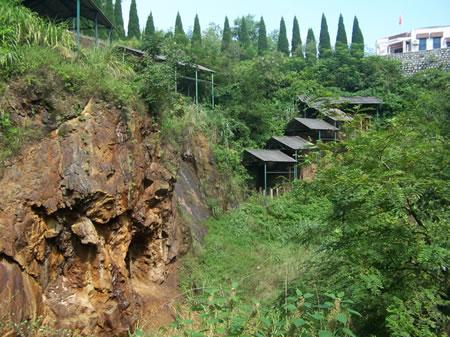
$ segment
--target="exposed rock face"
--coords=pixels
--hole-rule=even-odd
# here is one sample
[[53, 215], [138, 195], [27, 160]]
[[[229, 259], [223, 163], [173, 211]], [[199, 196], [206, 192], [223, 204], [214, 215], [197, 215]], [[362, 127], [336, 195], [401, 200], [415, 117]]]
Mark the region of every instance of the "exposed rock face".
[[127, 329], [149, 311], [155, 310], [153, 300], [158, 297], [158, 287], [166, 280], [171, 263], [179, 253], [182, 232], [175, 226], [173, 194], [175, 179], [159, 162], [158, 144], [149, 118], [136, 113], [126, 114], [99, 102], [90, 102], [79, 116], [62, 124], [43, 140], [27, 147], [9, 164], [0, 180], [0, 298], [0, 317], [8, 316], [15, 321], [42, 316], [45, 321], [58, 327], [77, 329], [82, 333], [103, 336], [117, 336], [126, 334]]

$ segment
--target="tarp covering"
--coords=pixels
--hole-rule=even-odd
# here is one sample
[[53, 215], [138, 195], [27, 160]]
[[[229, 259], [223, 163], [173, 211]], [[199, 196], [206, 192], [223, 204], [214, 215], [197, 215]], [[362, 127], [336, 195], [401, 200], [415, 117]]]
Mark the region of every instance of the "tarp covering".
[[[45, 16], [53, 20], [62, 21], [76, 17], [77, 13], [77, 0], [24, 0], [22, 4], [42, 16]], [[108, 28], [114, 28], [113, 24], [110, 21], [92, 0], [80, 0], [80, 16], [95, 22], [96, 16], [98, 24]]]

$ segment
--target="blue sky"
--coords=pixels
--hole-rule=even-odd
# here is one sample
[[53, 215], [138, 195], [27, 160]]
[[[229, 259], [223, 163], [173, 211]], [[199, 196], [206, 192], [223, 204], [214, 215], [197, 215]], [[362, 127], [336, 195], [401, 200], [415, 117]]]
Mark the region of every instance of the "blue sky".
[[[415, 28], [440, 25], [450, 25], [450, 0], [357, 0], [281, 0], [275, 1], [259, 0], [223, 0], [219, 1], [205, 0], [166, 0], [162, 1], [150, 0], [136, 0], [142, 29], [151, 10], [152, 11], [157, 29], [168, 30], [173, 28], [177, 11], [180, 12], [185, 30], [188, 31], [193, 24], [195, 14], [199, 15], [201, 25], [204, 30], [209, 23], [213, 22], [222, 26], [226, 14], [231, 21], [240, 16], [251, 14], [257, 17], [264, 16], [268, 32], [278, 29], [281, 16], [286, 20], [288, 32], [292, 31], [292, 21], [295, 14], [299, 18], [302, 40], [306, 39], [307, 28], [313, 28], [317, 39], [320, 29], [320, 22], [322, 11], [326, 15], [332, 42], [335, 38], [339, 13], [343, 14], [348, 37], [350, 40], [353, 17], [357, 16], [364, 35], [367, 49], [373, 49], [377, 38], [406, 31]], [[128, 20], [128, 13], [131, 0], [123, 0], [123, 8], [126, 27]], [[399, 25], [399, 16], [403, 16], [403, 26]]]

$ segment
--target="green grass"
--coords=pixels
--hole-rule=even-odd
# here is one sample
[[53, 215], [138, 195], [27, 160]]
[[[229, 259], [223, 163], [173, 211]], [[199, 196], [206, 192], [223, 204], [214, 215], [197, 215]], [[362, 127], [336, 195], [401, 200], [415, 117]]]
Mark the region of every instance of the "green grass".
[[208, 234], [202, 247], [197, 249], [184, 259], [182, 270], [182, 288], [188, 292], [190, 288], [229, 287], [233, 282], [237, 282], [244, 296], [249, 298], [253, 297], [263, 300], [272, 300], [278, 296], [285, 286], [285, 282], [299, 278], [304, 271], [305, 264], [310, 258], [310, 250], [302, 245], [302, 238], [307, 227], [320, 223], [322, 215], [328, 211], [326, 201], [321, 200], [320, 207], [316, 203], [301, 205], [290, 193], [275, 200], [271, 200], [258, 196], [253, 197], [239, 208], [231, 211], [217, 218], [212, 218], [207, 222]]

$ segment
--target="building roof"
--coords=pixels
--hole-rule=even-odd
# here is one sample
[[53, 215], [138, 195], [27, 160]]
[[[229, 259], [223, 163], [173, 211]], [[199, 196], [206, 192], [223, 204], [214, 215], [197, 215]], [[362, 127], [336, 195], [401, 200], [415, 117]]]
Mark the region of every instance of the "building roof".
[[310, 149], [314, 147], [314, 144], [298, 136], [273, 136], [272, 139], [273, 139], [287, 147], [293, 150]]
[[[22, 4], [42, 16], [48, 17], [54, 20], [59, 20], [61, 21], [76, 17], [76, 1], [72, 0], [24, 0]], [[97, 17], [97, 23], [108, 28], [114, 28], [114, 26], [111, 22], [98, 7], [93, 0], [80, 0], [80, 13], [81, 17], [94, 21]]]
[[321, 119], [305, 118], [294, 118], [294, 120], [300, 123], [308, 128], [312, 130], [327, 130], [338, 131], [339, 129]]
[[275, 150], [255, 149], [246, 149], [245, 151], [254, 157], [264, 162], [290, 163], [296, 163], [295, 159], [285, 154], [279, 150]]

